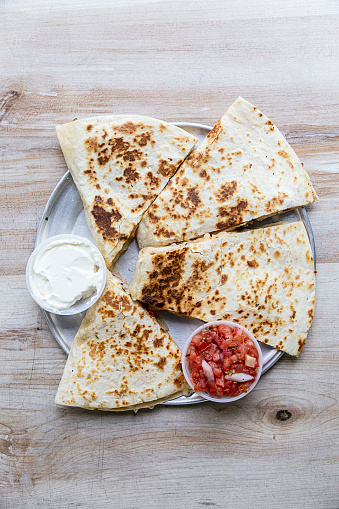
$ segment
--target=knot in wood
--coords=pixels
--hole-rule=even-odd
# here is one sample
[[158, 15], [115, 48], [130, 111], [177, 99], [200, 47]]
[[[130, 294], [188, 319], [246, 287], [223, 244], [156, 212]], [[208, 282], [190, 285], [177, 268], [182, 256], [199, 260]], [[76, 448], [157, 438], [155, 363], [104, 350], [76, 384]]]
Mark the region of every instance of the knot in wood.
[[286, 410], [279, 410], [276, 414], [276, 419], [280, 421], [284, 421], [288, 420], [292, 416], [291, 412], [285, 409]]

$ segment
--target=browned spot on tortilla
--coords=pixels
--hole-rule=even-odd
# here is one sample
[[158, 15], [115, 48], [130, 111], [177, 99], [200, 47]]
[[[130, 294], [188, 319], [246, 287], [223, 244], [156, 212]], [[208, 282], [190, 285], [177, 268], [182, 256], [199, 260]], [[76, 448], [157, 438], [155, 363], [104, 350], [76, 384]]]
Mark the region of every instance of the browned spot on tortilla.
[[252, 268], [255, 268], [259, 267], [259, 262], [258, 264], [257, 260], [253, 259], [255, 260], [247, 260], [247, 265]]
[[[158, 166], [158, 171], [162, 176], [167, 177], [168, 177], [173, 175], [177, 167], [176, 165], [171, 163], [166, 160], [162, 159], [160, 159]], [[181, 161], [178, 161], [178, 165], [179, 165]]]
[[217, 121], [217, 122], [213, 128], [207, 135], [207, 139], [210, 141], [212, 141], [219, 133], [222, 128], [222, 124], [221, 119]]
[[199, 172], [199, 176], [207, 181], [211, 180], [210, 179], [210, 177], [207, 173], [205, 169], [204, 169]]
[[306, 254], [306, 258], [308, 262], [314, 261], [313, 260], [313, 256], [312, 258], [309, 251], [307, 251]]
[[237, 188], [237, 183], [234, 179], [233, 181], [224, 183], [225, 184], [221, 184], [219, 189], [216, 194], [216, 197], [219, 202], [224, 202], [230, 198], [232, 196], [233, 196]]
[[88, 159], [87, 169], [83, 171], [85, 175], [86, 173], [88, 182], [92, 185], [95, 185], [98, 181], [97, 175], [94, 164], [94, 160], [92, 157]]
[[98, 140], [97, 136], [95, 136], [93, 137], [87, 138], [84, 143], [85, 147], [87, 153], [90, 154], [93, 152], [97, 152], [98, 150]]
[[[160, 187], [161, 180], [160, 178], [155, 176], [150, 170], [146, 175], [146, 185], [149, 185], [151, 189], [158, 189], [159, 185]], [[153, 207], [153, 210], [155, 210], [156, 206], [155, 204]]]
[[195, 150], [188, 156], [185, 162], [192, 168], [196, 166], [201, 168], [204, 164], [208, 163], [209, 159], [210, 150], [207, 146], [204, 151]]
[[92, 130], [93, 126], [94, 125], [88, 124], [86, 127], [86, 129], [88, 132]]
[[228, 279], [228, 275], [226, 274], [222, 274], [221, 278], [220, 282], [221, 280], [221, 284], [225, 284], [226, 283]]
[[134, 134], [136, 130], [140, 130], [140, 131], [144, 130], [146, 126], [142, 123], [134, 123], [130, 121], [128, 121], [121, 125], [117, 125], [113, 124], [112, 129], [116, 132], [127, 134]]
[[270, 169], [274, 168], [275, 164], [275, 159], [273, 158], [271, 158], [271, 163], [272, 163], [271, 165], [267, 164], [268, 168]]
[[258, 188], [254, 184], [250, 183], [252, 193], [255, 194], [255, 193], [259, 195], [261, 194]]
[[201, 202], [201, 200], [199, 194], [198, 187], [196, 186], [197, 187], [193, 187], [188, 190], [188, 200], [189, 200], [196, 206], [200, 204]]
[[122, 154], [120, 154], [116, 157], [120, 157], [120, 155], [122, 155], [122, 159], [126, 162], [128, 161], [132, 162], [140, 160], [143, 156], [143, 152], [141, 150], [137, 149], [133, 149], [133, 150], [126, 151]]
[[109, 161], [111, 156], [110, 151], [108, 147], [107, 147], [102, 150], [101, 151], [99, 155], [98, 153], [98, 157], [97, 159], [100, 166], [106, 165], [108, 161]]
[[298, 341], [298, 353], [299, 355], [306, 341], [306, 338], [300, 338]]
[[216, 224], [216, 229], [221, 229], [228, 228], [237, 224], [242, 223], [244, 219], [244, 215], [246, 212], [251, 213], [250, 209], [248, 207], [248, 200], [239, 200], [235, 206], [229, 207], [219, 207], [219, 215], [225, 218], [224, 220], [220, 221]]
[[91, 358], [97, 362], [103, 360], [105, 356], [105, 349], [106, 349], [104, 340], [100, 342], [96, 341], [90, 341], [88, 345], [89, 346], [89, 350], [88, 354]]
[[141, 177], [141, 175], [132, 167], [127, 167], [126, 169], [125, 167], [123, 174], [125, 178], [125, 180], [127, 184], [136, 183]]
[[275, 259], [279, 259], [281, 256], [281, 255], [280, 251], [276, 250], [273, 255]]
[[98, 143], [98, 137], [92, 137], [85, 140], [85, 145], [87, 153], [90, 155], [93, 153], [97, 154], [97, 160], [99, 165], [102, 166], [109, 162], [113, 155], [117, 158], [121, 157], [125, 161], [134, 161], [140, 159], [143, 153], [138, 149], [129, 150], [131, 144], [122, 137], [115, 137], [110, 139], [106, 142], [102, 143]]
[[243, 168], [243, 172], [245, 172], [252, 167], [252, 163], [248, 163], [250, 164], [243, 165], [242, 170]]
[[163, 337], [158, 337], [160, 338], [156, 338], [153, 342], [153, 344], [155, 348], [159, 348], [163, 346]]
[[122, 216], [119, 211], [110, 205], [110, 210], [106, 210], [103, 205], [103, 199], [99, 196], [95, 196], [95, 204], [92, 208], [91, 212], [95, 220], [96, 225], [100, 233], [105, 240], [115, 239], [119, 236], [119, 232], [113, 225], [121, 220]]
[[274, 211], [280, 210], [284, 202], [284, 198], [288, 198], [288, 195], [284, 193], [278, 193], [278, 196], [273, 197], [271, 200], [269, 200], [265, 206], [265, 210], [269, 213], [276, 212]]
[[284, 150], [280, 150], [282, 151], [278, 151], [278, 154], [287, 160], [288, 163], [292, 170], [294, 167], [292, 163], [290, 160], [290, 155]]
[[127, 295], [123, 295], [121, 299], [121, 311], [126, 313], [131, 311], [132, 309], [132, 305], [130, 300], [128, 296]]
[[150, 223], [152, 224], [156, 224], [160, 221], [160, 217], [156, 216], [156, 214], [154, 214], [152, 210], [149, 210], [147, 213], [147, 217]]
[[166, 357], [161, 357], [159, 361], [156, 363], [153, 364], [158, 367], [160, 369], [164, 369], [165, 364], [166, 366], [167, 361]]
[[185, 381], [184, 376], [183, 374], [177, 377], [173, 380], [173, 383], [176, 387], [180, 388], [182, 387]]
[[133, 140], [136, 143], [141, 147], [143, 147], [147, 145], [147, 143], [151, 143], [153, 145], [155, 144], [155, 140], [152, 138], [153, 132], [151, 131], [148, 131], [144, 132], [135, 136]]

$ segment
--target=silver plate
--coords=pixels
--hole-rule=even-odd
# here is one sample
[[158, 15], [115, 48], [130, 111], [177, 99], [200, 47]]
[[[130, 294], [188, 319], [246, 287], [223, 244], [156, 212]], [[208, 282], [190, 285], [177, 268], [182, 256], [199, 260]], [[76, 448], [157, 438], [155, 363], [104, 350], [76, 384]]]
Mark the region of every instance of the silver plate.
[[[65, 233], [71, 233], [85, 237], [91, 241], [95, 242], [86, 222], [81, 198], [69, 172], [67, 172], [59, 182], [50, 196], [38, 228], [35, 247], [50, 237]], [[75, 315], [65, 316], [44, 312], [49, 326], [52, 333], [63, 350], [68, 354], [75, 336], [79, 328], [85, 312]], [[182, 318], [165, 311], [156, 313], [164, 320], [168, 327], [170, 336], [174, 339], [178, 346], [182, 349], [187, 337], [204, 322], [196, 319]], [[302, 208], [276, 215], [263, 221], [255, 221], [251, 226], [259, 226], [283, 220], [294, 221], [299, 220], [303, 221], [307, 231], [315, 259], [315, 248], [312, 230], [306, 210]], [[117, 269], [125, 278], [130, 283], [138, 255], [138, 247], [135, 238], [130, 244], [127, 250], [121, 255], [116, 264]], [[272, 367], [284, 353], [264, 344], [260, 344], [263, 357], [263, 374]], [[212, 127], [199, 124], [189, 123], [174, 123], [190, 133], [197, 137], [200, 144]], [[188, 397], [183, 396], [165, 403], [167, 405], [182, 405], [206, 402], [206, 400], [194, 394]]]

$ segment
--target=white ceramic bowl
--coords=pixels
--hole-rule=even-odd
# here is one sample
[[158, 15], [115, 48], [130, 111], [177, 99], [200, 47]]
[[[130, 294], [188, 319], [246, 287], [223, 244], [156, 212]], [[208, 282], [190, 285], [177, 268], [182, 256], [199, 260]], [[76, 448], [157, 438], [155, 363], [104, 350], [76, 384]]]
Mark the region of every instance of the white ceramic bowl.
[[[26, 283], [31, 296], [40, 307], [49, 312], [60, 315], [71, 315], [79, 313], [86, 310], [94, 304], [100, 297], [104, 289], [106, 283], [107, 271], [104, 259], [95, 245], [86, 238], [71, 234], [63, 234], [48, 238], [48, 239], [40, 244], [32, 253], [28, 261], [26, 269]], [[35, 287], [32, 281], [32, 269], [36, 256], [41, 253], [52, 242], [59, 239], [74, 240], [83, 243], [96, 251], [99, 267], [99, 271], [103, 272], [100, 284], [96, 292], [89, 296], [78, 301], [68, 308], [60, 310], [50, 307], [45, 302], [40, 299], [36, 292]]]
[[197, 393], [202, 397], [210, 401], [221, 403], [227, 403], [235, 401], [244, 397], [252, 391], [258, 382], [262, 373], [263, 361], [261, 350], [259, 344], [251, 332], [241, 325], [230, 321], [219, 320], [217, 321], [209, 322], [198, 328], [190, 335], [186, 342], [182, 352], [182, 367], [184, 375], [189, 385], [194, 389], [190, 376], [188, 361], [186, 357], [187, 352], [193, 338], [200, 331], [214, 325], [219, 325], [223, 324], [232, 328], [238, 327], [245, 331], [246, 333], [253, 342], [259, 354], [259, 365], [256, 378], [247, 391], [237, 396], [232, 397], [228, 396], [220, 397], [213, 397], [204, 392]]

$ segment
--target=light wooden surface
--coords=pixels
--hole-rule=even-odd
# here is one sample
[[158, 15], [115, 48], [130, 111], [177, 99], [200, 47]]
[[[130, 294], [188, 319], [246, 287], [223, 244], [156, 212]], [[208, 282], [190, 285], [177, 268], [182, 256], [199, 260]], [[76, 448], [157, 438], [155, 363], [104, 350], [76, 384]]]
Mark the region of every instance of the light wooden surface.
[[[0, 349], [0, 507], [4, 509], [69, 508], [270, 508], [274, 507], [335, 509], [339, 507], [338, 470], [338, 377], [339, 261], [338, 30], [339, 6], [337, 0], [281, 1], [190, 1], [122, 0], [103, 3], [95, 0], [33, 1], [13, 0], [0, 3], [0, 54], [1, 256]], [[261, 108], [279, 127], [301, 157], [319, 195], [320, 202], [308, 208], [317, 246], [317, 307], [314, 322], [305, 347], [298, 361], [286, 356], [263, 377], [257, 389], [241, 402], [228, 406], [206, 404], [188, 407], [161, 407], [137, 413], [114, 414], [57, 408], [53, 400], [66, 358], [50, 332], [40, 309], [30, 299], [25, 284], [25, 265], [32, 250], [38, 223], [49, 195], [66, 169], [53, 125], [94, 114], [115, 113], [139, 113], [173, 121], [193, 121], [212, 125], [239, 94]]]

